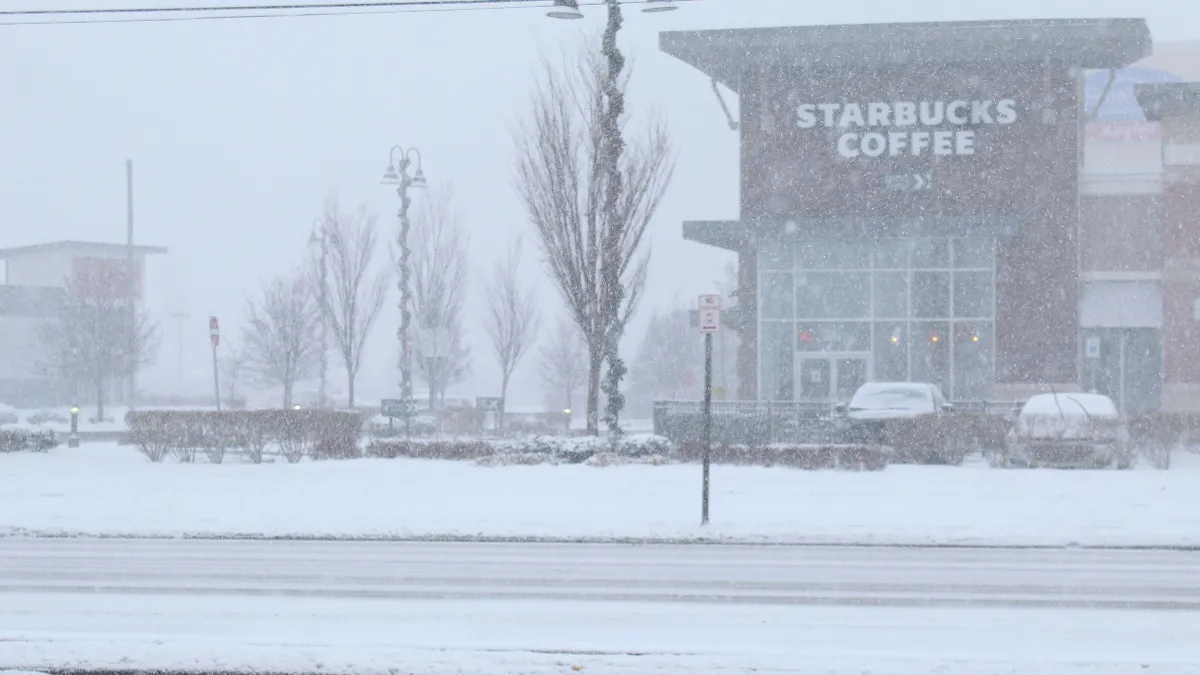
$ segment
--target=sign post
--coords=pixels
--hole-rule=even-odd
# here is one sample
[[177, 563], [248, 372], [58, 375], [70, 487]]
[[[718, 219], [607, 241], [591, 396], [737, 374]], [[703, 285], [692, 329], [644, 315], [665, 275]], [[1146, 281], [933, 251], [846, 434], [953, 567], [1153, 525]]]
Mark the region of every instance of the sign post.
[[707, 525], [709, 521], [711, 444], [712, 424], [711, 404], [712, 400], [712, 389], [713, 361], [712, 342], [713, 334], [719, 329], [720, 295], [702, 295], [699, 299], [699, 328], [704, 337], [705, 346], [703, 422], [702, 499], [702, 525]]
[[212, 349], [214, 388], [217, 413], [221, 411], [221, 402], [219, 380], [218, 355], [217, 351], [220, 340], [220, 332], [218, 318], [212, 315], [209, 320], [209, 332]]

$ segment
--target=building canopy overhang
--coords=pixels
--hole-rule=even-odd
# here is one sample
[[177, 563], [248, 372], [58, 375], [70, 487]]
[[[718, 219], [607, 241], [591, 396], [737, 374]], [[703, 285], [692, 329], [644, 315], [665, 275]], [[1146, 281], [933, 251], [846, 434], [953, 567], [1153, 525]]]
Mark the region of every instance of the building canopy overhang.
[[877, 239], [918, 237], [992, 237], [1009, 236], [1016, 232], [1019, 224], [1016, 216], [993, 216], [963, 217], [928, 216], [898, 218], [850, 217], [780, 219], [760, 222], [742, 221], [685, 221], [683, 227], [684, 239], [732, 251], [745, 251], [760, 242], [771, 241], [814, 239]]
[[160, 255], [168, 252], [166, 247], [137, 245], [131, 246], [124, 244], [97, 242], [73, 241], [58, 241], [47, 243], [0, 249], [0, 260], [8, 260], [33, 255], [60, 253], [69, 253], [81, 255], [121, 256], [131, 252], [136, 256]]
[[1144, 19], [1066, 19], [1062, 20], [1029, 20], [810, 26], [670, 32], [660, 33], [660, 50], [679, 59], [740, 94], [742, 77], [749, 70], [768, 70], [781, 67], [822, 67], [826, 68], [920, 66], [928, 64], [1019, 62], [1044, 61], [1092, 69], [1125, 67], [1151, 54], [1153, 41]]
[[1136, 89], [1136, 97], [1145, 114], [1148, 121], [1159, 122], [1166, 118], [1200, 118], [1200, 83], [1193, 82], [1139, 85]]

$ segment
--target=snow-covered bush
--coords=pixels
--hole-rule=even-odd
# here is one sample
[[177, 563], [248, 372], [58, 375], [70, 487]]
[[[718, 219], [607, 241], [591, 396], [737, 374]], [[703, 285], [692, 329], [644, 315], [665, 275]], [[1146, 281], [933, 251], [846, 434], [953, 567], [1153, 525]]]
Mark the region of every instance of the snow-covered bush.
[[519, 452], [508, 452], [489, 455], [476, 460], [476, 465], [487, 467], [512, 466], [529, 466], [549, 464], [554, 465], [561, 464], [562, 460], [555, 454]]
[[660, 466], [674, 463], [672, 459], [665, 455], [646, 455], [635, 457], [608, 452], [600, 452], [590, 457], [585, 463], [589, 466], [602, 468], [637, 464]]
[[[585, 462], [595, 455], [603, 453], [636, 458], [670, 455], [675, 448], [666, 438], [649, 435], [631, 435], [621, 438], [614, 446], [609, 439], [602, 437], [577, 437], [535, 436], [512, 440], [477, 439], [436, 441], [420, 440], [376, 440], [367, 447], [367, 455], [379, 458], [409, 458], [476, 461], [495, 456], [537, 456], [545, 459], [542, 463], [561, 463], [576, 464]], [[490, 466], [521, 461], [513, 459], [489, 459]]]
[[1200, 415], [1189, 413], [1159, 413], [1131, 418], [1128, 422], [1130, 445], [1156, 469], [1166, 470], [1171, 468], [1174, 455], [1179, 451], [1200, 445]]
[[26, 421], [31, 424], [40, 426], [50, 424], [67, 425], [70, 421], [66, 415], [53, 411], [39, 411], [26, 417]]
[[[882, 470], [891, 462], [893, 450], [887, 446], [864, 444], [774, 444], [757, 446], [737, 445], [715, 445], [710, 452], [710, 461], [715, 464], [723, 464], [753, 466], [783, 466], [808, 470], [827, 469]], [[677, 451], [677, 456], [685, 461], [696, 462], [703, 460], [703, 449], [697, 444], [686, 444]]]
[[52, 431], [32, 431], [21, 429], [0, 429], [0, 453], [9, 453], [26, 451], [31, 452], [45, 452], [58, 446], [60, 442]]
[[362, 419], [359, 413], [306, 409], [302, 410], [202, 411], [158, 411], [132, 412], [126, 417], [130, 430], [127, 439], [152, 461], [160, 462], [169, 454], [174, 454], [183, 462], [193, 461], [198, 451], [203, 451], [211, 463], [221, 463], [228, 449], [238, 447], [243, 449], [252, 462], [261, 462], [267, 446], [276, 444], [289, 462], [297, 462], [307, 455], [315, 459], [359, 457], [361, 453], [358, 442], [362, 427]]

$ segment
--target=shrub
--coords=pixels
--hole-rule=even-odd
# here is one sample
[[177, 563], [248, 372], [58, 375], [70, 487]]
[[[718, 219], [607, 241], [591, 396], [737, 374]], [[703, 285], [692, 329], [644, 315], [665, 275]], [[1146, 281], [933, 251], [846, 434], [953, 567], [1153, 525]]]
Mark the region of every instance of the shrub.
[[59, 413], [51, 411], [39, 411], [27, 417], [27, 422], [38, 426], [49, 424], [67, 425], [70, 421], [68, 417]]
[[1177, 449], [1200, 443], [1200, 414], [1164, 412], [1150, 415], [1133, 417], [1128, 420], [1129, 442], [1132, 447], [1158, 469], [1170, 469], [1173, 452]]
[[[783, 466], [808, 470], [827, 469], [882, 470], [890, 463], [893, 452], [888, 446], [864, 444], [782, 444], [751, 446], [751, 445], [725, 445], [713, 446], [710, 455], [710, 461], [715, 464], [754, 466]], [[675, 455], [685, 461], [694, 462], [703, 461], [703, 448], [698, 444], [684, 444]]]
[[249, 411], [161, 411], [131, 412], [126, 418], [129, 428], [128, 440], [152, 461], [161, 462], [168, 453], [173, 453], [183, 462], [193, 461], [198, 450], [202, 450], [212, 463], [222, 463], [228, 448], [240, 447], [251, 461], [260, 464], [268, 444], [277, 444], [288, 462], [299, 462], [305, 455], [317, 458], [338, 458], [359, 456], [358, 443], [363, 421], [358, 413], [321, 410], [254, 410]]
[[[674, 449], [671, 442], [659, 436], [638, 436], [622, 437], [615, 446], [605, 437], [574, 438], [550, 436], [536, 436], [513, 441], [476, 439], [436, 441], [394, 439], [373, 441], [366, 449], [367, 456], [382, 458], [406, 458], [475, 461], [494, 456], [534, 456], [542, 458], [542, 462], [567, 463], [583, 463], [599, 453], [609, 453], [625, 457], [638, 458], [669, 455]], [[519, 461], [514, 459], [489, 459], [486, 463], [510, 463]]]
[[55, 434], [51, 431], [32, 431], [21, 429], [0, 429], [0, 453], [26, 452], [45, 452], [56, 447], [60, 444]]

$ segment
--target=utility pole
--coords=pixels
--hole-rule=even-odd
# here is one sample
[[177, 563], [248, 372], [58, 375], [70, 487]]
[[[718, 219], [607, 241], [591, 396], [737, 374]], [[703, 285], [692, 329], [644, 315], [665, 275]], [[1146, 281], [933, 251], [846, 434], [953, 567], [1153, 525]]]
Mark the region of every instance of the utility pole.
[[127, 234], [126, 243], [127, 265], [127, 300], [129, 305], [128, 330], [128, 377], [127, 381], [128, 391], [128, 406], [130, 410], [135, 409], [137, 360], [139, 356], [137, 346], [137, 299], [135, 295], [135, 265], [134, 242], [133, 159], [126, 159], [127, 195]]

